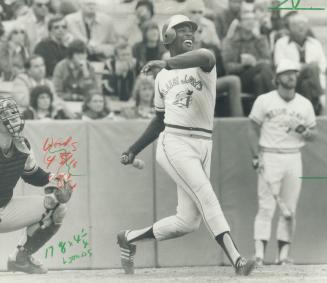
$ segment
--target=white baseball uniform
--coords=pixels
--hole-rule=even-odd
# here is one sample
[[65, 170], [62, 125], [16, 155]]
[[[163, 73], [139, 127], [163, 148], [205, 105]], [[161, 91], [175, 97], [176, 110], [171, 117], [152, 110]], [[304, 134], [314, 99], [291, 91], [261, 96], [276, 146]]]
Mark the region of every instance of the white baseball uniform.
[[155, 81], [155, 110], [160, 111], [165, 111], [165, 129], [160, 135], [157, 148], [157, 161], [177, 184], [178, 201], [177, 214], [160, 220], [154, 224], [153, 229], [156, 240], [163, 240], [184, 235], [197, 229], [203, 219], [212, 235], [216, 236], [230, 230], [229, 226], [224, 216], [219, 203], [210, 182], [210, 169], [212, 145], [211, 137], [213, 124], [216, 90], [216, 69], [214, 68], [209, 72], [205, 72], [200, 68], [187, 68], [189, 69], [161, 70], [158, 74]]
[[263, 165], [263, 174], [259, 174], [258, 179], [258, 212], [255, 219], [254, 236], [255, 240], [269, 240], [271, 233], [271, 223], [276, 207], [276, 203], [273, 197], [271, 190], [278, 193], [288, 208], [293, 213], [294, 217], [292, 222], [288, 221], [281, 215], [279, 219], [277, 231], [277, 240], [291, 242], [295, 226], [295, 212], [301, 188], [302, 162], [300, 149], [306, 144], [301, 134], [295, 132], [295, 128], [300, 124], [310, 128], [316, 126], [315, 116], [313, 107], [310, 101], [299, 94], [295, 94], [294, 98], [288, 102], [281, 98], [276, 90], [260, 96], [256, 99], [249, 117], [251, 119], [261, 126], [261, 130], [259, 142]]

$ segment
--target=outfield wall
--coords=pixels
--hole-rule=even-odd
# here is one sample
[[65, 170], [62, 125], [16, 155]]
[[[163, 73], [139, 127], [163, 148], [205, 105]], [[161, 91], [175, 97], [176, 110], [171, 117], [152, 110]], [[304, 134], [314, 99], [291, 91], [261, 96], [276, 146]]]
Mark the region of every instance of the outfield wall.
[[[78, 185], [70, 202], [67, 216], [61, 229], [36, 255], [49, 267], [54, 269], [115, 268], [120, 266], [119, 251], [116, 244], [116, 234], [119, 230], [129, 228], [139, 228], [149, 225], [155, 220], [175, 213], [176, 205], [176, 194], [175, 185], [166, 174], [155, 162], [155, 145], [149, 147], [139, 155], [146, 163], [144, 170], [138, 170], [132, 167], [119, 165], [119, 156], [140, 134], [147, 125], [148, 121], [90, 122], [74, 121], [36, 122], [27, 122], [25, 133], [32, 145], [39, 164], [45, 168], [49, 165], [49, 171], [72, 172], [72, 181]], [[256, 175], [252, 168], [248, 142], [246, 136], [247, 119], [229, 119], [215, 120], [211, 177], [213, 186], [229, 222], [236, 242], [243, 253], [250, 257], [253, 253], [253, 222], [257, 207], [256, 200]], [[327, 214], [326, 202], [327, 196], [327, 180], [305, 180], [298, 207], [297, 231], [294, 242], [293, 257], [297, 263], [327, 263], [327, 227], [325, 221]], [[200, 230], [182, 238], [161, 243], [145, 242], [138, 245], [137, 267], [212, 265], [227, 263], [226, 259], [202, 224]], [[327, 119], [318, 120], [320, 135], [316, 141], [304, 149], [304, 176], [327, 176]], [[23, 232], [19, 231], [0, 235], [0, 269], [5, 270], [7, 255], [12, 251]], [[33, 188], [20, 182], [15, 191], [15, 195], [41, 194], [43, 189]], [[268, 249], [268, 260], [274, 261], [276, 245], [274, 235]], [[62, 155], [69, 156], [69, 161], [62, 159]], [[87, 252], [93, 253], [91, 257]]]

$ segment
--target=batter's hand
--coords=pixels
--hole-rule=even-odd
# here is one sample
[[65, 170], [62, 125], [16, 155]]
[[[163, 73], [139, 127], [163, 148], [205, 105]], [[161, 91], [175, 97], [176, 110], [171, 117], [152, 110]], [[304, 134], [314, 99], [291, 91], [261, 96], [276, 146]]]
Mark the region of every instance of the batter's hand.
[[151, 72], [152, 74], [156, 73], [162, 69], [167, 67], [167, 62], [163, 60], [153, 60], [146, 63], [146, 65], [142, 68], [141, 72], [145, 74], [145, 75], [149, 75]]
[[135, 154], [134, 153], [130, 151], [125, 151], [127, 152], [123, 152], [120, 158], [120, 162], [125, 165], [132, 164], [135, 158]]
[[264, 168], [262, 160], [263, 159], [259, 156], [254, 156], [252, 159], [252, 165], [253, 169], [257, 171], [258, 172], [262, 171]]

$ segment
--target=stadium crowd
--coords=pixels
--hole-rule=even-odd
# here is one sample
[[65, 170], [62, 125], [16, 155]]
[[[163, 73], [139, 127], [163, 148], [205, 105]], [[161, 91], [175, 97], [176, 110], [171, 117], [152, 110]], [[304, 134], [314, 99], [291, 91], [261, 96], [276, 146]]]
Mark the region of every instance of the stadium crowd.
[[[125, 26], [117, 28], [114, 15], [101, 11], [98, 0], [0, 0], [0, 56], [1, 92], [6, 92], [14, 97], [26, 119], [124, 119], [149, 118], [153, 117], [154, 78], [144, 76], [140, 71], [147, 61], [165, 58], [169, 55], [162, 42], [160, 33], [162, 21], [158, 17], [156, 4], [162, 0], [121, 0], [119, 5], [133, 5], [133, 19], [124, 21]], [[215, 116], [243, 117], [248, 115], [255, 99], [260, 95], [274, 89], [274, 75], [275, 67], [284, 57], [302, 64], [297, 87], [297, 92], [306, 97], [312, 102], [317, 115], [322, 115], [326, 102], [326, 57], [321, 43], [313, 31], [304, 13], [293, 11], [281, 15], [280, 11], [268, 9], [277, 2], [273, 0], [227, 0], [227, 6], [222, 9], [214, 0], [175, 0], [177, 5], [181, 5], [183, 12], [198, 24], [194, 44], [195, 48], [205, 47], [210, 49], [215, 53], [217, 61], [217, 98]], [[167, 18], [171, 15], [163, 15]]]

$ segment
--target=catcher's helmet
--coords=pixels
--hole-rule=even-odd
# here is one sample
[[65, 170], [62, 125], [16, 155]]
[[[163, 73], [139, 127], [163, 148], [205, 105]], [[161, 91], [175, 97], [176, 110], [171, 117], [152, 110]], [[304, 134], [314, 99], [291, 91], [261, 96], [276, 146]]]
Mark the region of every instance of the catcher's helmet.
[[15, 100], [14, 99], [9, 97], [7, 98], [1, 98], [0, 96], [0, 119], [12, 137], [17, 138], [21, 137], [21, 133], [24, 127], [24, 120], [21, 115]]
[[171, 17], [170, 17], [164, 25], [162, 29], [162, 34], [163, 42], [165, 45], [169, 45], [170, 44], [175, 40], [176, 36], [176, 32], [174, 28], [172, 28], [182, 23], [188, 23], [192, 25], [193, 31], [196, 31], [198, 27], [198, 25], [194, 22], [190, 20], [187, 16], [181, 15], [175, 15]]

